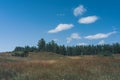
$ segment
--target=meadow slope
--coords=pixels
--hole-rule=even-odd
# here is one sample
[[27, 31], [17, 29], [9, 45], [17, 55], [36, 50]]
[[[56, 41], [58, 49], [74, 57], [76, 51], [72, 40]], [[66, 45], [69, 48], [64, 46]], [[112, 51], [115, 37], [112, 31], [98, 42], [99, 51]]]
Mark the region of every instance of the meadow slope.
[[0, 80], [120, 80], [120, 55], [116, 55], [113, 57], [94, 56], [64, 56], [52, 53], [48, 53], [44, 52], [42, 53], [30, 53], [30, 55], [26, 58], [17, 57], [13, 57], [8, 53], [0, 54]]

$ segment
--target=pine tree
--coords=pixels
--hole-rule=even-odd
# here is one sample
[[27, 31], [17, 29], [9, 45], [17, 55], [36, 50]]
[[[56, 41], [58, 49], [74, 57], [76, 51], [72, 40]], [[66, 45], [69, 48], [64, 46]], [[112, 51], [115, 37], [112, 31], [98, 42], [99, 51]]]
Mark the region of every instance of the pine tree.
[[38, 41], [38, 50], [41, 51], [45, 51], [45, 47], [46, 43], [44, 39], [42, 37], [42, 39]]

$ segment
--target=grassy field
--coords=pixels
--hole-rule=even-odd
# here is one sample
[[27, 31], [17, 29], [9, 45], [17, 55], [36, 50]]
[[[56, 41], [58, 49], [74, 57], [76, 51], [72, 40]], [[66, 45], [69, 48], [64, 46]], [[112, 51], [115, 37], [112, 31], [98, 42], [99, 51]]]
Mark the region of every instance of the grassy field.
[[45, 53], [30, 53], [30, 55], [26, 58], [17, 57], [13, 57], [8, 53], [0, 54], [0, 80], [120, 80], [120, 55], [116, 55], [113, 57], [94, 56], [76, 56], [72, 57], [68, 56], [64, 56], [51, 53], [47, 53], [43, 52]]

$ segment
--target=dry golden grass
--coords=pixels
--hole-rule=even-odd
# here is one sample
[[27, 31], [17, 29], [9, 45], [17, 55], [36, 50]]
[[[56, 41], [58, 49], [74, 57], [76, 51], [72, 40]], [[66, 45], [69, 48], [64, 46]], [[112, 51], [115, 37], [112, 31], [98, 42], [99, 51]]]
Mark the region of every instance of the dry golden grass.
[[10, 56], [9, 54], [2, 54], [2, 56], [0, 55], [2, 58], [0, 58], [0, 80], [120, 80], [120, 55], [115, 55], [115, 57], [110, 57], [92, 56], [77, 56], [73, 57], [67, 56], [63, 56], [51, 53], [30, 53], [29, 57], [25, 58], [15, 57]]

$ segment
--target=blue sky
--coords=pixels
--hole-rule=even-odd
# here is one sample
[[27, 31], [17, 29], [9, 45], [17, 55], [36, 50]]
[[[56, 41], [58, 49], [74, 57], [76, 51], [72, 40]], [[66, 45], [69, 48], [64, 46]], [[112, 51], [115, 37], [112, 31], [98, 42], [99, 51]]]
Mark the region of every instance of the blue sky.
[[98, 0], [100, 1], [92, 0], [0, 0], [0, 52], [5, 51], [9, 51], [13, 50], [16, 46], [24, 46], [28, 45], [32, 46], [36, 46], [39, 39], [44, 38], [47, 42], [53, 40], [55, 40], [58, 44], [73, 45], [77, 45], [98, 44], [106, 44], [104, 43], [110, 44], [118, 42], [120, 43], [120, 1], [118, 0]]

